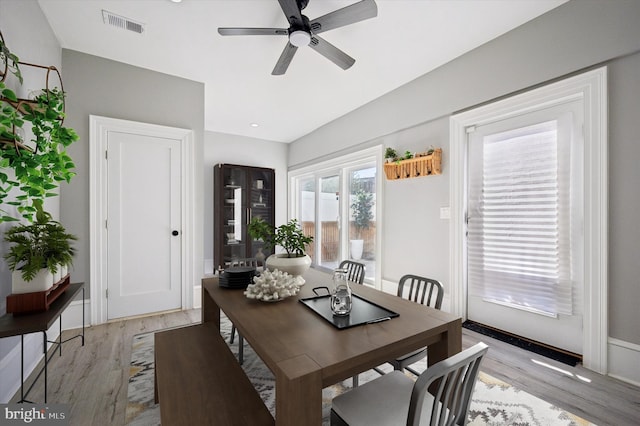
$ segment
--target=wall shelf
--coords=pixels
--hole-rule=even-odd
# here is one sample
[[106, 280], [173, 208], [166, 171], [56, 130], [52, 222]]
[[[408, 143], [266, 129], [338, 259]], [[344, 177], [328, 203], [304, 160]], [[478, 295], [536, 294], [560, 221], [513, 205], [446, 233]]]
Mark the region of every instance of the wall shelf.
[[385, 174], [388, 180], [393, 180], [411, 178], [432, 175], [441, 175], [441, 169], [442, 149], [439, 148], [434, 150], [431, 154], [410, 159], [391, 162], [384, 164], [384, 168]]

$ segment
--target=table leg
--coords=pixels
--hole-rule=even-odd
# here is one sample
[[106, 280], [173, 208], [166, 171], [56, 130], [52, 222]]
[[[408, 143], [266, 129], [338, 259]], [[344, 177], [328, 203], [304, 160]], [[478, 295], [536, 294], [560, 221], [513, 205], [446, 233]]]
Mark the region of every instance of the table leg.
[[458, 353], [462, 351], [461, 320], [459, 319], [448, 324], [448, 329], [446, 333], [443, 333], [443, 338], [438, 342], [428, 346], [428, 365], [430, 366], [438, 362]]
[[203, 279], [202, 282], [202, 311], [201, 309], [202, 321], [203, 323], [208, 322], [214, 322], [220, 329], [220, 309], [208, 292], [206, 288], [207, 284], [211, 279]]
[[322, 386], [321, 369], [313, 360], [305, 355], [297, 357], [278, 363], [278, 369], [275, 373], [276, 379], [276, 426], [320, 426], [322, 422]]

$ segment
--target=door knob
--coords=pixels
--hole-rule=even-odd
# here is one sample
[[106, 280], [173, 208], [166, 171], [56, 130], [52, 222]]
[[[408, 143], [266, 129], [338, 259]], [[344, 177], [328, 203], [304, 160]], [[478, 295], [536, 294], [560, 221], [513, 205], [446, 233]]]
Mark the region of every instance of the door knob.
[[179, 234], [180, 233], [176, 230], [173, 230], [172, 233], [173, 236], [178, 236]]

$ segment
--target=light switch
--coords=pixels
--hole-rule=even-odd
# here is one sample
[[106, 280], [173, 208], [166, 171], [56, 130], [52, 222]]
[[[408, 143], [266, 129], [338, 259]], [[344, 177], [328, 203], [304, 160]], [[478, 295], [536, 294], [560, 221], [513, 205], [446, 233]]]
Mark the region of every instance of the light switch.
[[446, 206], [448, 207], [441, 207], [440, 210], [440, 219], [450, 219], [450, 207]]

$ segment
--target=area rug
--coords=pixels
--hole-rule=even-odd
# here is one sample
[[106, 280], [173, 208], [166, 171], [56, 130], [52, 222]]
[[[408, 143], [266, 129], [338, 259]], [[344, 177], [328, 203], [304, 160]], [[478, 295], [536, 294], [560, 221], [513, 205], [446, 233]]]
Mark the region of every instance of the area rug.
[[[571, 426], [586, 426], [594, 424], [516, 388], [485, 373], [480, 372], [475, 388], [469, 413], [469, 425], [477, 426], [482, 425], [494, 426], [501, 425], [536, 426], [548, 425]], [[154, 404], [154, 378], [153, 351], [154, 339], [153, 332], [133, 336], [132, 353], [125, 424], [133, 426], [151, 426], [160, 425], [160, 414], [159, 405]], [[251, 348], [245, 344], [243, 368], [270, 411], [275, 417], [275, 384], [273, 375]], [[349, 379], [323, 390], [323, 425], [329, 425], [329, 414], [332, 398], [350, 389], [353, 382]], [[224, 317], [221, 323], [221, 333], [228, 343], [231, 327], [229, 321]], [[360, 383], [364, 383], [380, 376], [373, 370], [360, 374]], [[415, 364], [417, 370], [422, 371], [426, 366], [426, 362]], [[237, 355], [237, 338], [234, 344], [230, 345], [232, 352]], [[382, 366], [383, 370], [391, 370], [390, 366]]]

